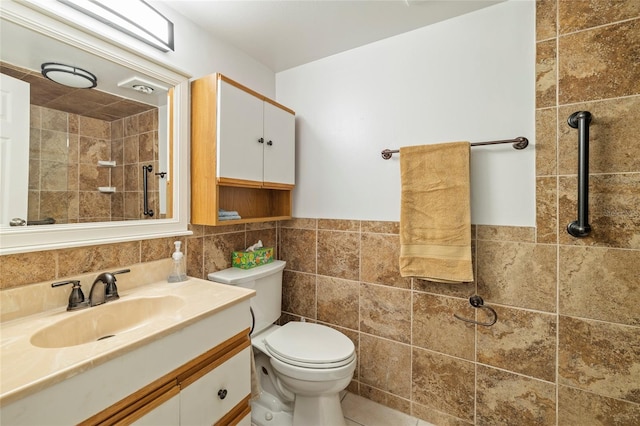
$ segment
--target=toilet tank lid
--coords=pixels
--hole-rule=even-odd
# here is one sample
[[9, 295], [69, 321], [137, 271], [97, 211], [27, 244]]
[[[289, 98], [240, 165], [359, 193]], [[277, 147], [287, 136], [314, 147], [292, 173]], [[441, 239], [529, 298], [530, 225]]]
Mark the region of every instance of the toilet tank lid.
[[249, 269], [234, 268], [234, 267], [211, 273], [208, 274], [208, 280], [216, 282], [226, 284], [238, 285], [250, 281], [256, 280], [280, 271], [284, 269], [286, 262], [279, 260], [274, 260], [273, 262], [253, 268]]

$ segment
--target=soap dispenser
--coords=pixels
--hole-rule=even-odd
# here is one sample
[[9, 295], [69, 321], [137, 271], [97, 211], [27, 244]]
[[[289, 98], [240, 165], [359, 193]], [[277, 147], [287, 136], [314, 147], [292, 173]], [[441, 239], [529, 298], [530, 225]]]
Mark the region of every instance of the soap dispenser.
[[168, 277], [167, 282], [179, 282], [187, 280], [186, 269], [184, 255], [181, 251], [181, 241], [174, 241], [175, 250], [172, 256], [172, 270]]

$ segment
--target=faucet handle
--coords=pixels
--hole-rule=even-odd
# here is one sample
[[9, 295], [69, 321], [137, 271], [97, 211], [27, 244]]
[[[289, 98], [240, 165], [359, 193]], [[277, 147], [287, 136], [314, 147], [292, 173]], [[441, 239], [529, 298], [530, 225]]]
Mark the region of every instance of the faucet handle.
[[82, 293], [81, 285], [79, 280], [68, 280], [66, 281], [58, 282], [50, 284], [52, 287], [56, 287], [69, 284], [73, 284], [67, 308], [68, 312], [69, 311], [80, 309], [85, 307], [85, 299], [83, 291]]
[[130, 268], [117, 271], [109, 273], [114, 278], [107, 283], [105, 293], [105, 298], [108, 300], [115, 300], [119, 298], [118, 290], [116, 284], [116, 279], [115, 275], [130, 272]]

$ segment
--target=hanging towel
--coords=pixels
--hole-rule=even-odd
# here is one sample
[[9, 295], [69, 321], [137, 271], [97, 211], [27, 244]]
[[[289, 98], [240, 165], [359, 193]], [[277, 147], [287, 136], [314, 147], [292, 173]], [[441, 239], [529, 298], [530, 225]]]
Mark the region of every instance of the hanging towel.
[[261, 389], [255, 363], [253, 351], [250, 356], [251, 372], [251, 400], [256, 400], [260, 397], [261, 393]]
[[469, 163], [470, 159], [470, 142], [455, 142], [441, 144], [405, 147], [400, 149], [401, 192], [400, 243], [400, 272], [402, 277], [415, 277], [433, 281], [449, 283], [472, 282], [473, 277], [471, 253], [470, 194]]

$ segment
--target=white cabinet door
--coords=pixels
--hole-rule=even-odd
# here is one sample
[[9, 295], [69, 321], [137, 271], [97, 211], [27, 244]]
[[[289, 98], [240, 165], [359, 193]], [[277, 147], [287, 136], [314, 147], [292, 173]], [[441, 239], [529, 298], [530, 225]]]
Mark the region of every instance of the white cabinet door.
[[264, 155], [264, 182], [271, 182], [295, 185], [295, 116], [289, 112], [264, 101], [264, 136], [265, 140]]
[[181, 391], [180, 396], [180, 425], [187, 426], [197, 426], [213, 424], [238, 404], [244, 398], [250, 394], [250, 365], [251, 347], [248, 347]]
[[263, 101], [248, 93], [220, 79], [218, 84], [217, 151], [217, 176], [227, 178], [238, 179], [262, 182], [263, 178]]

